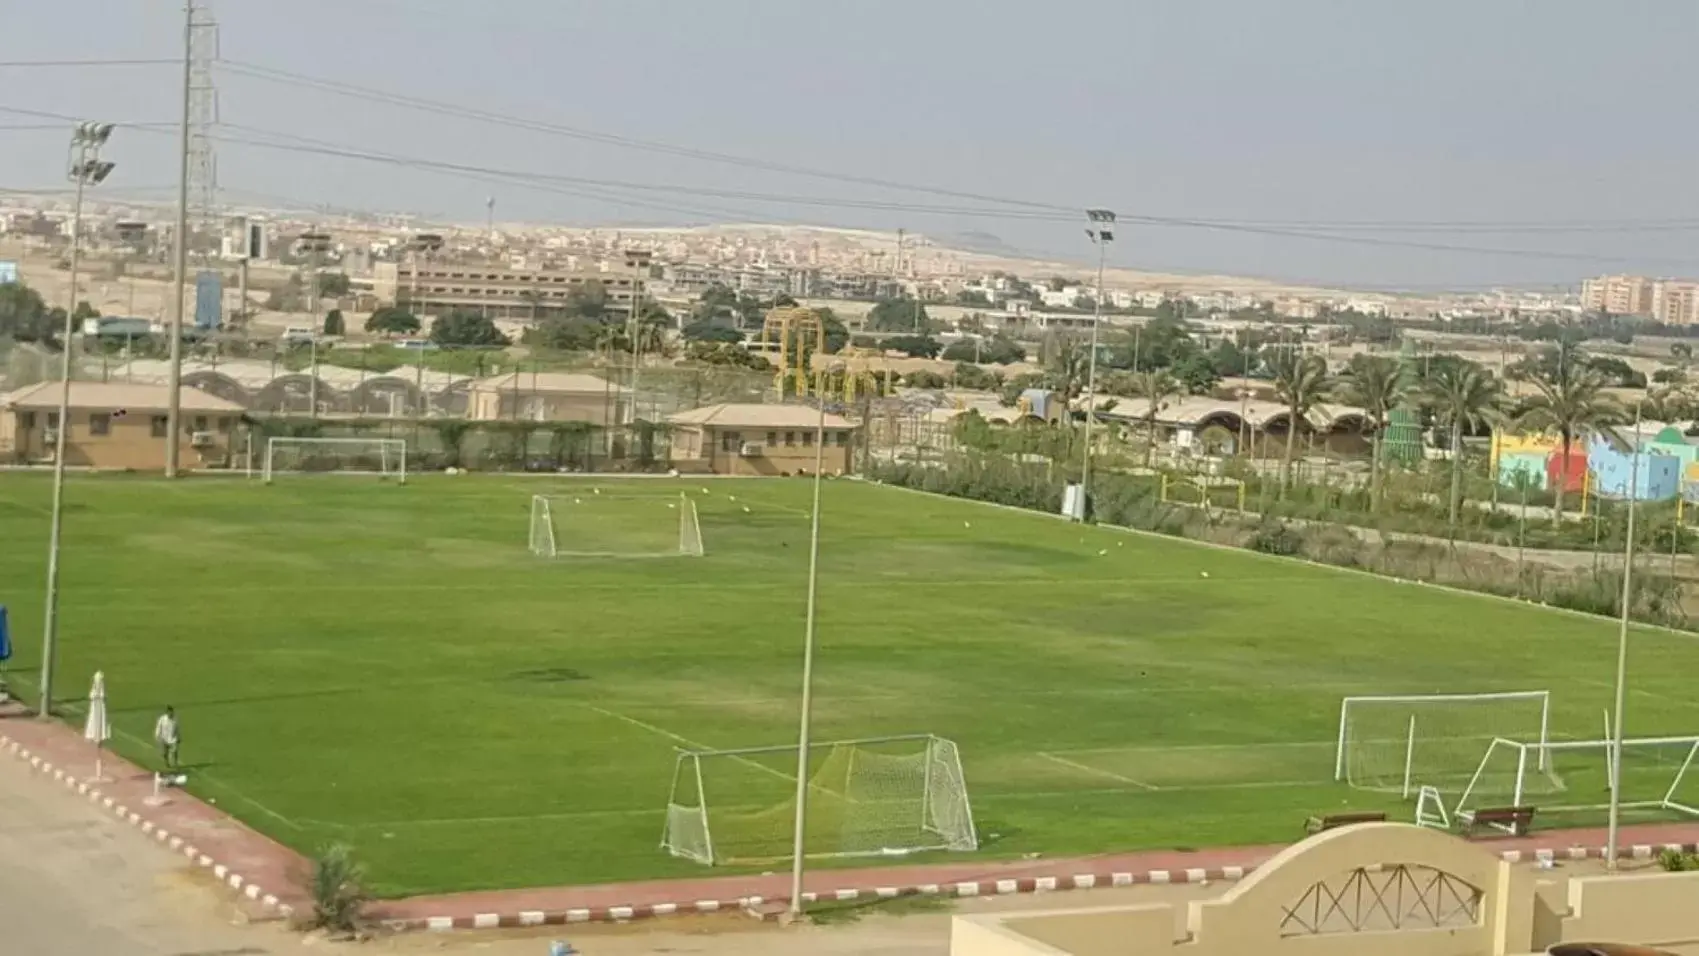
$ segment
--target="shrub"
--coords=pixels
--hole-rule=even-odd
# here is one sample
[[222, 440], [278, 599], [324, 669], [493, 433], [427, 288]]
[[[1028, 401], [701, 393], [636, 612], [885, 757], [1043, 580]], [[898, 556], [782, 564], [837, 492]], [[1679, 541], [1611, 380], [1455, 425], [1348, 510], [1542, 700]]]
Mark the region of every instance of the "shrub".
[[1682, 872], [1699, 871], [1699, 854], [1671, 848], [1667, 848], [1660, 853], [1658, 861], [1661, 868], [1668, 872]]
[[1247, 541], [1247, 547], [1251, 550], [1262, 553], [1283, 556], [1296, 556], [1302, 554], [1304, 542], [1302, 534], [1287, 523], [1276, 520], [1268, 520], [1259, 524]]
[[363, 922], [364, 910], [371, 898], [364, 884], [365, 876], [364, 866], [357, 861], [351, 848], [342, 844], [333, 844], [320, 852], [313, 860], [313, 869], [308, 888], [313, 905], [310, 927], [338, 933], [353, 933], [359, 931]]

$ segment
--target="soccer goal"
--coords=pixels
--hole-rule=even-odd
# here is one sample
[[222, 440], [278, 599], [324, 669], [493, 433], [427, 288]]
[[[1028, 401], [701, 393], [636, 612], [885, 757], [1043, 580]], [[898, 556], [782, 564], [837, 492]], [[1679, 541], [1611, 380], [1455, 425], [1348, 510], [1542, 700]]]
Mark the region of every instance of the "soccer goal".
[[[973, 851], [979, 847], [957, 744], [929, 734], [817, 743], [810, 747], [807, 806], [803, 850], [810, 857], [899, 855], [932, 850]], [[772, 862], [793, 854], [797, 750], [795, 746], [715, 751], [680, 751], [677, 755], [661, 848], [672, 855], [709, 865]]]
[[263, 461], [262, 478], [269, 485], [277, 474], [332, 473], [375, 475], [383, 479], [394, 478], [401, 484], [406, 484], [406, 441], [401, 439], [373, 438], [301, 438], [273, 437], [268, 440]]
[[[1540, 743], [1497, 738], [1489, 743], [1452, 813], [1465, 819], [1480, 807], [1537, 805], [1541, 813], [1606, 809], [1614, 775], [1613, 740], [1563, 740]], [[1665, 811], [1686, 816], [1699, 816], [1699, 795], [1693, 792], [1699, 781], [1690, 778], [1695, 756], [1699, 754], [1699, 736], [1629, 738], [1622, 741], [1621, 778], [1618, 801], [1620, 809]]]
[[705, 554], [697, 509], [694, 500], [683, 494], [642, 496], [604, 494], [597, 487], [566, 495], [537, 495], [532, 498], [528, 540], [531, 553], [543, 557], [638, 557], [701, 556]]
[[[1473, 694], [1345, 697], [1341, 705], [1336, 754], [1336, 778], [1356, 788], [1411, 796], [1419, 786], [1426, 785], [1455, 793], [1466, 783], [1478, 764], [1484, 746], [1499, 737], [1544, 743], [1548, 738], [1550, 699], [1548, 690]], [[1538, 769], [1544, 769], [1545, 751], [1537, 751]]]

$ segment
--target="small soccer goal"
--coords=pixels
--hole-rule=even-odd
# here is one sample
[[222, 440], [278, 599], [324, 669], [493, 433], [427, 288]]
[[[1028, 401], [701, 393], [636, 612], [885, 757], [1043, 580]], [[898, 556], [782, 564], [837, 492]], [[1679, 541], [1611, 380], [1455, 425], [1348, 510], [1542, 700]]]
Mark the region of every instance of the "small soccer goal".
[[[1550, 741], [1542, 743], [1496, 738], [1488, 744], [1451, 815], [1465, 817], [1482, 807], [1536, 806], [1541, 813], [1592, 811], [1607, 809], [1614, 776], [1614, 743], [1611, 739]], [[1658, 811], [1680, 816], [1699, 816], [1699, 779], [1692, 774], [1695, 756], [1699, 756], [1699, 736], [1629, 738], [1622, 741], [1619, 809], [1634, 811]]]
[[261, 475], [265, 483], [270, 484], [277, 475], [334, 473], [375, 476], [405, 484], [407, 475], [407, 448], [405, 440], [374, 438], [296, 438], [274, 437], [267, 440]]
[[[803, 852], [810, 857], [894, 856], [933, 850], [972, 851], [979, 847], [957, 744], [937, 736], [919, 735], [827, 742], [811, 745]], [[674, 856], [709, 865], [766, 863], [789, 858], [793, 852], [797, 750], [795, 746], [713, 751], [678, 751], [661, 847]]]
[[695, 500], [684, 494], [642, 496], [605, 494], [597, 487], [570, 494], [538, 495], [532, 497], [528, 541], [530, 552], [541, 557], [638, 557], [703, 556], [705, 552]]
[[[1423, 784], [1452, 794], [1460, 791], [1478, 765], [1482, 751], [1493, 740], [1499, 737], [1545, 743], [1549, 731], [1550, 692], [1536, 691], [1469, 694], [1345, 697], [1341, 706], [1336, 755], [1336, 778], [1358, 789], [1398, 793], [1407, 799]], [[1537, 751], [1537, 770], [1544, 770], [1545, 752]]]

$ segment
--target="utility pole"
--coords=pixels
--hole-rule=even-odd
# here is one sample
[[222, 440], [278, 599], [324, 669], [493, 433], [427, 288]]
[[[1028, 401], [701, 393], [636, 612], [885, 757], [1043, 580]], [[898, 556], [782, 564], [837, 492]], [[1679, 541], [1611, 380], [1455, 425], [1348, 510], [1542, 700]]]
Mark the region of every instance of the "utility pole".
[[194, 0], [185, 0], [181, 126], [179, 136], [179, 187], [175, 234], [173, 300], [170, 314], [168, 396], [165, 476], [174, 479], [179, 473], [180, 457], [182, 337], [187, 276], [191, 101], [193, 88], [193, 52], [196, 8]]
[[1095, 413], [1095, 377], [1098, 355], [1099, 333], [1103, 296], [1103, 280], [1107, 247], [1113, 240], [1113, 227], [1116, 217], [1113, 211], [1105, 209], [1087, 209], [1088, 220], [1091, 224], [1085, 231], [1098, 248], [1099, 256], [1088, 362], [1088, 377], [1086, 391], [1086, 410], [1079, 512], [1077, 519], [1083, 521], [1089, 507], [1089, 495], [1092, 449], [1092, 432]]

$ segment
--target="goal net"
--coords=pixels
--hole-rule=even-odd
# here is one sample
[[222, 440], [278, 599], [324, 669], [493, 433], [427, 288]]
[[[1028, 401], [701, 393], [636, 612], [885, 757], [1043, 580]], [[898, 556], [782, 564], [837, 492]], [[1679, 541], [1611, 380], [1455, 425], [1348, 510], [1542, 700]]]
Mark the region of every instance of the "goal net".
[[[1360, 789], [1398, 793], [1407, 798], [1424, 784], [1454, 794], [1466, 784], [1487, 744], [1499, 737], [1545, 743], [1548, 734], [1550, 699], [1548, 690], [1473, 694], [1346, 697], [1341, 704], [1336, 756], [1336, 778]], [[1543, 769], [1544, 752], [1539, 750], [1536, 769]]]
[[372, 475], [387, 479], [393, 477], [404, 485], [406, 481], [406, 441], [401, 439], [365, 438], [296, 438], [274, 437], [267, 441], [263, 462], [262, 477], [266, 483], [271, 483], [277, 474], [340, 473]]
[[[1611, 739], [1536, 742], [1497, 738], [1488, 743], [1470, 779], [1458, 799], [1453, 814], [1465, 816], [1483, 807], [1536, 806], [1542, 812], [1606, 810], [1615, 773], [1612, 757], [1615, 745]], [[1691, 773], [1695, 756], [1699, 754], [1699, 736], [1628, 738], [1622, 741], [1619, 807], [1626, 810], [1654, 810], [1699, 817], [1699, 780]]]
[[698, 513], [694, 500], [683, 494], [675, 496], [635, 496], [604, 494], [596, 487], [571, 494], [532, 496], [528, 542], [531, 553], [544, 557], [633, 557], [704, 556], [704, 551]]
[[[803, 852], [810, 857], [897, 855], [933, 850], [973, 851], [978, 842], [957, 746], [951, 740], [927, 735], [830, 742], [811, 745]], [[790, 858], [794, 842], [797, 747], [678, 752], [661, 848], [672, 855], [706, 864], [759, 863]]]

